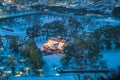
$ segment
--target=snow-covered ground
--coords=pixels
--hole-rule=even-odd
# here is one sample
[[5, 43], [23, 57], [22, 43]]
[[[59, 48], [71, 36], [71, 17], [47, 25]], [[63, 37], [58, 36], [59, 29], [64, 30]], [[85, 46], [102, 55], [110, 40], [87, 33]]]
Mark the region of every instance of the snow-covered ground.
[[[46, 74], [50, 74], [45, 76], [47, 77], [42, 76], [44, 77], [12, 77], [11, 80], [76, 80], [74, 75], [58, 75], [60, 74], [56, 75], [57, 74], [54, 70], [55, 67], [59, 67], [60, 65], [60, 61], [61, 55], [57, 54], [52, 54], [54, 55], [44, 56], [44, 59], [46, 63], [48, 68], [46, 69], [50, 69], [46, 71], [50, 71]], [[116, 68], [119, 64], [120, 66], [120, 57], [119, 59], [120, 54], [120, 50], [105, 50], [100, 52], [103, 54], [103, 59], [105, 59], [107, 63], [109, 69], [110, 68]]]
[[[5, 35], [14, 35], [23, 36], [27, 35], [24, 33], [26, 33], [24, 29], [25, 29], [32, 26], [32, 25], [36, 23], [32, 21], [35, 19], [38, 19], [38, 23], [40, 23], [42, 25], [46, 24], [44, 23], [49, 23], [56, 20], [63, 20], [63, 17], [50, 16], [46, 15], [41, 15], [37, 16], [33, 16], [29, 18], [28, 17], [29, 21], [23, 17], [17, 18], [16, 18], [13, 20], [15, 25], [10, 25], [13, 27], [10, 27], [10, 28], [14, 30], [14, 32], [7, 31], [2, 29], [0, 29], [0, 35], [4, 36]], [[55, 68], [58, 67], [58, 68], [61, 67], [60, 58], [61, 60], [62, 55], [60, 54], [50, 54], [52, 55], [44, 56], [43, 55], [44, 62], [45, 60], [46, 65], [44, 69], [46, 70], [46, 74], [44, 75], [48, 76], [51, 75], [54, 77], [40, 77], [42, 78], [36, 77], [26, 77], [28, 78], [24, 77], [20, 77], [16, 78], [15, 77], [11, 80], [25, 80], [23, 79], [30, 80], [39, 80], [37, 79], [42, 80], [76, 80], [72, 77], [74, 76], [68, 75], [70, 76], [64, 76], [56, 77], [55, 78], [56, 74]], [[112, 18], [97, 18], [90, 16], [92, 17], [85, 16], [87, 17], [83, 16], [85, 17], [82, 16], [81, 18], [79, 17], [78, 19], [82, 24], [83, 27], [84, 25], [85, 31], [93, 31], [93, 30], [105, 25], [111, 24], [116, 25], [120, 24], [120, 21], [118, 20], [116, 20]], [[108, 50], [104, 51], [101, 51], [101, 52], [103, 55], [103, 59], [105, 59], [107, 63], [109, 68], [114, 68], [118, 66], [119, 64], [120, 66], [120, 57], [119, 59], [120, 54], [120, 50]], [[46, 41], [44, 40], [42, 41], [35, 41], [37, 42], [37, 46], [40, 48], [42, 47], [42, 43], [43, 45]], [[8, 22], [3, 25], [2, 25], [3, 23], [0, 24], [0, 27], [4, 27], [4, 25], [8, 27], [9, 28], [10, 24], [9, 22]], [[37, 17], [39, 18], [36, 18]]]
[[75, 80], [73, 76], [63, 76], [55, 77], [57, 76], [52, 76], [50, 77], [15, 77], [10, 79], [13, 80]]
[[110, 68], [116, 68], [119, 64], [120, 66], [120, 50], [105, 50], [101, 52], [103, 55], [103, 59], [105, 59], [107, 63], [109, 69]]
[[63, 54], [51, 54], [53, 55], [44, 56], [43, 58], [44, 60], [47, 65], [45, 66], [47, 66], [49, 70], [47, 71], [49, 71], [48, 74], [56, 75], [56, 68], [59, 68], [61, 66], [61, 62], [60, 62], [62, 55]]
[[22, 31], [14, 30], [14, 32], [1, 29], [0, 30], [0, 35], [3, 36], [7, 35], [18, 36], [25, 36], [26, 32], [27, 31]]

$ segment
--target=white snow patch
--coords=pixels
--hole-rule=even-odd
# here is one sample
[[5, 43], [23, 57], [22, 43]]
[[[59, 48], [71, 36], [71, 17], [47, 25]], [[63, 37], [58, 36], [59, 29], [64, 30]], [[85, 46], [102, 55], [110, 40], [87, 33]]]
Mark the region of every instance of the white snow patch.
[[119, 64], [120, 66], [120, 50], [105, 50], [101, 52], [103, 55], [103, 57], [106, 61], [109, 69], [110, 68], [116, 68]]
[[62, 76], [58, 77], [15, 77], [10, 80], [74, 80], [73, 76]]
[[61, 20], [59, 21], [63, 20], [59, 17], [56, 17], [52, 16], [54, 17], [48, 16], [43, 16], [40, 18], [40, 22], [41, 20], [43, 24], [41, 25], [44, 25], [46, 23], [50, 23], [56, 20]]
[[54, 55], [44, 56], [43, 57], [43, 58], [45, 62], [49, 69], [49, 74], [56, 74], [56, 71], [52, 68], [55, 68], [56, 66], [56, 68], [61, 66], [60, 59], [61, 61], [62, 54], [52, 54]]
[[7, 35], [16, 36], [25, 36], [26, 32], [27, 31], [19, 31], [15, 29], [14, 32], [9, 31], [1, 29], [0, 30], [0, 35], [3, 36]]

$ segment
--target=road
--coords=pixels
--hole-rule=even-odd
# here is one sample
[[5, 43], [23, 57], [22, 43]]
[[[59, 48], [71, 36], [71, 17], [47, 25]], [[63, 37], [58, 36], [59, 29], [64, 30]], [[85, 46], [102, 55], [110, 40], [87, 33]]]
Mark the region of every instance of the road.
[[69, 17], [73, 16], [71, 17], [75, 16], [73, 17], [79, 17], [77, 18], [82, 17], [86, 17], [87, 15], [87, 18], [92, 16], [93, 18], [93, 16], [96, 17], [103, 17], [103, 15], [94, 14], [90, 13], [87, 14], [87, 11], [84, 9], [79, 9], [67, 8], [60, 6], [56, 7], [58, 6], [51, 6], [37, 5], [39, 4], [33, 5], [32, 4], [27, 6], [25, 5], [18, 5], [23, 8], [12, 8], [15, 10], [12, 11], [11, 9], [7, 11], [6, 10], [2, 10], [0, 13], [0, 19], [7, 18], [17, 17], [26, 15], [39, 14], [55, 15], [60, 16], [66, 16], [64, 17], [69, 16], [67, 17], [71, 16]]

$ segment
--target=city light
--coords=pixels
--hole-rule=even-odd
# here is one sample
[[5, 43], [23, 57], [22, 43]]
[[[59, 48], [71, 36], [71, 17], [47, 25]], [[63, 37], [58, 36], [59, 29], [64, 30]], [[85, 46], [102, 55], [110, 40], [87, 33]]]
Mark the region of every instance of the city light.
[[8, 55], [8, 57], [11, 57], [11, 55]]
[[7, 2], [11, 3], [13, 1], [10, 0]]
[[26, 72], [27, 71], [31, 69], [28, 67], [25, 68]]
[[6, 74], [2, 74], [2, 77], [6, 77]]
[[5, 67], [4, 66], [0, 66], [0, 69], [4, 69]]
[[0, 49], [1, 51], [5, 49], [3, 48], [2, 46]]
[[4, 73], [9, 74], [13, 73], [11, 72], [13, 71], [4, 71]]
[[60, 76], [60, 74], [58, 73], [54, 74], [57, 76]]
[[15, 75], [16, 77], [20, 77], [23, 73], [24, 72], [16, 72]]
[[44, 76], [44, 74], [39, 74], [39, 76]]
[[44, 71], [41, 69], [37, 69], [37, 71], [42, 72], [40, 71]]
[[54, 67], [53, 70], [57, 70], [57, 67]]

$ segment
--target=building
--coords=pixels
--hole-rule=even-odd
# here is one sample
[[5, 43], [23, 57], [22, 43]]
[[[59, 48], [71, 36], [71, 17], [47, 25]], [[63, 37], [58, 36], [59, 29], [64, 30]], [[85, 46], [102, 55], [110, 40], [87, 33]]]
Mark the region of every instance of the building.
[[14, 0], [4, 0], [3, 2], [4, 6], [6, 4], [14, 4]]
[[61, 37], [59, 35], [58, 38], [52, 38], [48, 40], [48, 42], [43, 45], [43, 50], [48, 52], [55, 53], [63, 53], [63, 49], [66, 45], [67, 47], [67, 42], [65, 40], [61, 40]]

